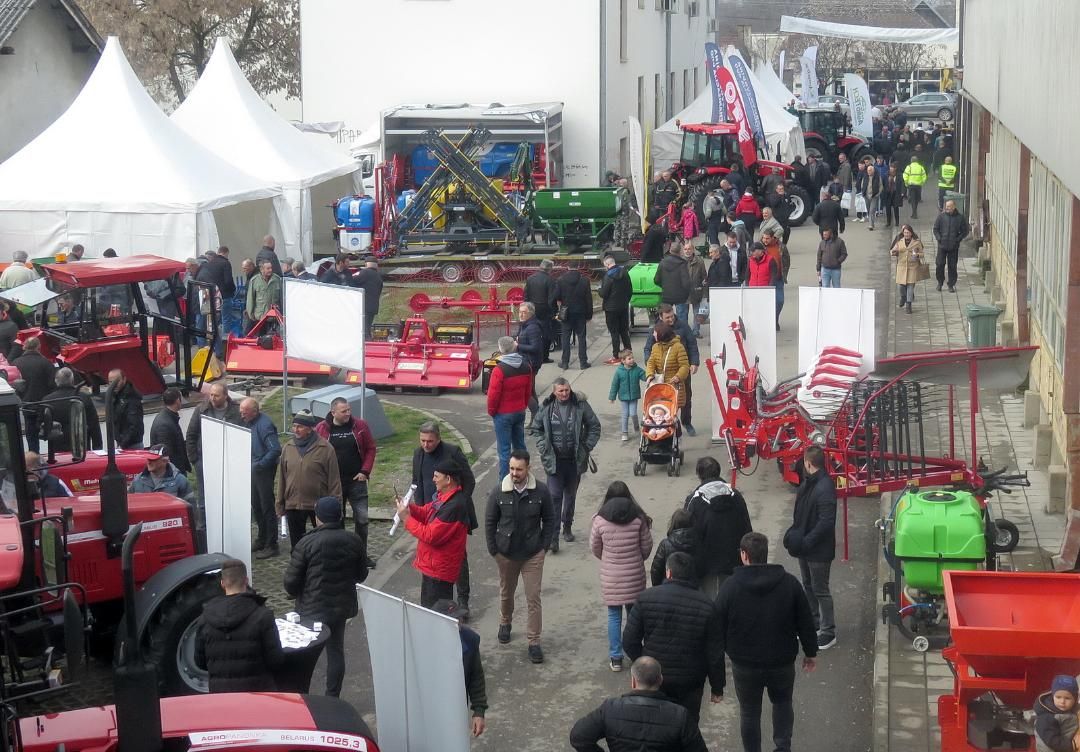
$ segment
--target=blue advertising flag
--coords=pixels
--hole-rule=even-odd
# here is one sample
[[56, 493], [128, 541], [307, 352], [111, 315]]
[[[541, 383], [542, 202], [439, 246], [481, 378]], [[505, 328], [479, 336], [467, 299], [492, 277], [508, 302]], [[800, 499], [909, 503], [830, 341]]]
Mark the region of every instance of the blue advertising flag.
[[727, 122], [726, 109], [723, 105], [721, 87], [716, 75], [716, 70], [724, 64], [720, 48], [714, 43], [710, 42], [705, 44], [706, 67], [709, 73], [709, 79], [711, 83], [712, 99], [712, 107], [710, 123]]
[[734, 54], [729, 54], [727, 60], [743, 100], [750, 126], [760, 145], [766, 142], [761, 118], [753, 85], [746, 65], [742, 58]]

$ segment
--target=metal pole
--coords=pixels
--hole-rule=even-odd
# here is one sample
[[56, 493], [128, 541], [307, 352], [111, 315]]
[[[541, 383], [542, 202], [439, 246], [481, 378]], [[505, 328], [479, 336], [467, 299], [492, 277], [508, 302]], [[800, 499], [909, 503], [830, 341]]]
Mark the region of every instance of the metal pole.
[[[283, 401], [283, 408], [282, 431], [284, 431], [285, 427], [290, 425], [288, 418], [288, 405], [287, 358], [287, 345], [285, 328], [286, 326], [284, 315], [279, 319], [281, 326], [281, 334], [283, 346], [283, 383], [282, 387]], [[283, 290], [283, 303], [284, 301], [284, 288]]]
[[366, 392], [366, 363], [364, 363], [364, 355], [366, 351], [366, 343], [368, 322], [366, 320], [366, 291], [360, 289], [362, 302], [361, 311], [361, 359], [362, 363], [361, 372], [361, 381], [362, 397], [360, 407], [360, 419], [363, 420], [365, 416]]

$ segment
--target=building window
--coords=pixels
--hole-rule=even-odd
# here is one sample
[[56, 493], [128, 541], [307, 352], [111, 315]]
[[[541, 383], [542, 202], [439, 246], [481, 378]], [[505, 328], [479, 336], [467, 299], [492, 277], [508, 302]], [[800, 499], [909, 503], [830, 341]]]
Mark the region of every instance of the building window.
[[654, 128], [665, 122], [664, 114], [665, 110], [665, 102], [663, 88], [663, 79], [662, 74], [657, 73], [654, 77]]
[[628, 62], [628, 4], [629, 0], [620, 0], [619, 36], [620, 62]]
[[694, 99], [696, 99], [700, 91], [699, 86], [699, 68], [695, 67], [693, 71], [693, 85]]
[[1072, 218], [1072, 195], [1040, 161], [1033, 157], [1030, 161], [1028, 236], [1028, 282], [1031, 293], [1030, 311], [1043, 337], [1043, 347], [1051, 352], [1059, 369], [1063, 367], [1065, 326], [1068, 291]]
[[684, 108], [690, 105], [691, 97], [689, 70], [684, 68], [683, 73], [682, 87], [683, 85], [683, 97], [682, 99]]
[[619, 171], [620, 175], [626, 175], [630, 172], [629, 165], [629, 138], [624, 136], [620, 140], [620, 166]]
[[666, 116], [671, 117], [675, 114], [674, 109], [676, 105], [677, 85], [676, 73], [673, 70], [670, 74], [669, 87], [669, 92], [670, 96], [669, 101], [671, 109]]
[[645, 109], [645, 83], [643, 75], [637, 78], [637, 116], [639, 123], [644, 129], [645, 125], [645, 119], [644, 115]]
[[992, 226], [1004, 253], [1015, 269], [1017, 238], [1016, 224], [1019, 208], [1019, 196], [1020, 142], [994, 118], [991, 124], [991, 140], [987, 163], [987, 175], [986, 186]]

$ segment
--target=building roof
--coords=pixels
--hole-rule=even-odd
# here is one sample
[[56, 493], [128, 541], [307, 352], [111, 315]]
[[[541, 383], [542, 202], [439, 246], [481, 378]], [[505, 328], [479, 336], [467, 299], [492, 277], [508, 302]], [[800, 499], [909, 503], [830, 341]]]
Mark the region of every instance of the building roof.
[[[777, 33], [782, 15], [813, 18], [821, 20], [893, 28], [947, 28], [955, 26], [955, 0], [907, 0], [897, 3], [887, 3], [881, 0], [866, 4], [865, 16], [854, 17], [849, 9], [860, 7], [851, 4], [849, 0], [772, 0], [768, 3], [757, 0], [719, 0], [718, 17], [723, 27], [750, 26], [754, 34]], [[941, 18], [950, 19], [950, 23], [942, 25]]]
[[[35, 5], [38, 0], [0, 0], [0, 46], [4, 43], [17, 29], [22, 20]], [[104, 41], [74, 0], [58, 0], [57, 6], [67, 12], [76, 27], [86, 39], [89, 44], [100, 51], [104, 46]]]

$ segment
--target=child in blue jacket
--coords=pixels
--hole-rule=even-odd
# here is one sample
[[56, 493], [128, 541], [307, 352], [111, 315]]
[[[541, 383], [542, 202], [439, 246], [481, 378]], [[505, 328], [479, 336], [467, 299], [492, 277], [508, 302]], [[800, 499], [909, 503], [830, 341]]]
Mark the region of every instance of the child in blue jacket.
[[617, 367], [614, 373], [609, 393], [609, 399], [613, 405], [617, 398], [621, 406], [621, 441], [628, 441], [628, 425], [631, 417], [635, 432], [640, 430], [638, 414], [638, 404], [641, 397], [641, 390], [640, 385], [646, 378], [645, 372], [635, 361], [632, 351], [624, 349], [620, 354], [621, 365]]

